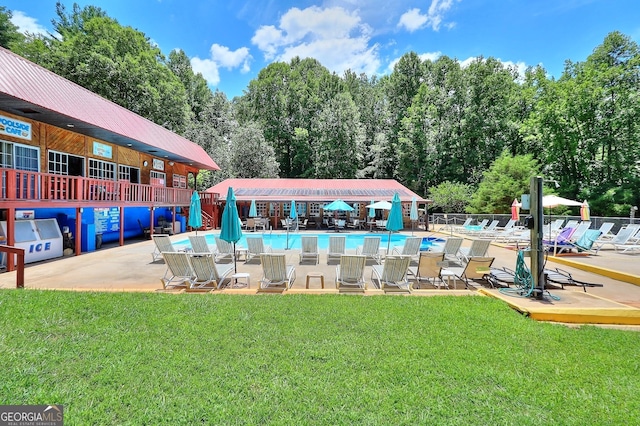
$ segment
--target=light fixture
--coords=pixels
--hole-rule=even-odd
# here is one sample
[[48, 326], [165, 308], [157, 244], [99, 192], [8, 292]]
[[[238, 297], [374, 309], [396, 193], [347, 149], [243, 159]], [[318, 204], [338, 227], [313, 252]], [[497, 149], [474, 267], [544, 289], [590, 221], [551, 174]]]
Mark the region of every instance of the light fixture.
[[147, 167], [149, 163], [147, 162], [149, 161], [145, 160], [143, 162], [143, 166]]
[[73, 128], [75, 127], [74, 124], [70, 123], [69, 122], [66, 126], [69, 128]]
[[168, 164], [170, 165], [168, 166], [174, 166], [174, 162], [172, 161], [171, 160]]
[[133, 145], [131, 143], [127, 143], [127, 146], [130, 147]]

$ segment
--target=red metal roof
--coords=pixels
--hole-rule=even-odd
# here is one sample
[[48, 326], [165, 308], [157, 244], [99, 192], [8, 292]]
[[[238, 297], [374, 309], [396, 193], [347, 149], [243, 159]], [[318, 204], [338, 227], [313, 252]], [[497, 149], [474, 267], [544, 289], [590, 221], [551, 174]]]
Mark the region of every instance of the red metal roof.
[[367, 202], [385, 200], [390, 201], [396, 191], [399, 195], [402, 202], [410, 202], [414, 196], [418, 203], [432, 202], [421, 197], [395, 180], [387, 179], [286, 179], [228, 179], [210, 188], [206, 192], [219, 193], [220, 199], [225, 200], [229, 185], [233, 188], [237, 200], [242, 201], [292, 201], [330, 201], [341, 199], [346, 202]]
[[193, 165], [201, 169], [219, 170], [218, 166], [202, 147], [128, 110], [5, 49], [0, 48], [0, 109], [34, 120], [46, 122], [63, 127], [68, 123], [74, 125], [73, 131], [92, 136], [156, 156]]

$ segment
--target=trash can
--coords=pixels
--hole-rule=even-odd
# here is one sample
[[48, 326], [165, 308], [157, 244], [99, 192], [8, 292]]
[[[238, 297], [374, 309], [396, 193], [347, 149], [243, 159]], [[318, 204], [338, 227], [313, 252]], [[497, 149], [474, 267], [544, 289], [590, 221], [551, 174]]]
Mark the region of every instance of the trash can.
[[95, 239], [95, 245], [96, 249], [100, 249], [102, 245], [102, 234], [96, 234]]

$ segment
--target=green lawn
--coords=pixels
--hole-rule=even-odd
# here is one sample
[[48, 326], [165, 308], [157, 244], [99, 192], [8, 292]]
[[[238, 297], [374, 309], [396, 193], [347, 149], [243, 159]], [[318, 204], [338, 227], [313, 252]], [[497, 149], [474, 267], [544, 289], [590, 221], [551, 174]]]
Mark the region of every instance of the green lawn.
[[431, 297], [279, 295], [242, 296], [238, 295], [90, 293], [0, 290], [0, 404], [64, 404], [66, 425], [105, 424], [130, 425], [183, 424], [394, 424], [539, 424], [543, 425], [640, 424], [640, 333], [589, 327], [573, 329], [558, 325], [534, 322], [510, 310], [503, 302], [483, 297]]

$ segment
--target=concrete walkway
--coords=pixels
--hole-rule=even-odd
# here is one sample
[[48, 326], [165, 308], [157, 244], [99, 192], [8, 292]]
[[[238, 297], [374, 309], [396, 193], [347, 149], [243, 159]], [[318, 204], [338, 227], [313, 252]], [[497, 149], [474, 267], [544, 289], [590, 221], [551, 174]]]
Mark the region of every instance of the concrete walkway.
[[[598, 256], [583, 256], [555, 258], [549, 257], [546, 268], [559, 267], [568, 271], [577, 279], [588, 282], [603, 284], [603, 287], [588, 287], [586, 294], [581, 287], [565, 286], [564, 290], [552, 286], [548, 290], [560, 300], [549, 299], [540, 300], [507, 296], [497, 290], [479, 286], [468, 290], [458, 281], [458, 290], [444, 290], [428, 289], [414, 290], [410, 295], [487, 295], [501, 299], [514, 308], [536, 319], [565, 322], [640, 325], [640, 286], [631, 282], [640, 283], [640, 256], [623, 255], [610, 250], [600, 252]], [[162, 289], [161, 277], [165, 274], [166, 267], [163, 260], [152, 262], [153, 241], [131, 241], [123, 246], [105, 246], [95, 252], [27, 265], [25, 269], [25, 288], [30, 289], [44, 289], [94, 291], [133, 291], [154, 292]], [[320, 263], [316, 265], [299, 263], [299, 250], [287, 250], [287, 263], [295, 265], [297, 278], [292, 288], [285, 293], [325, 294], [338, 293], [335, 287], [335, 264], [327, 265], [325, 250], [321, 250]], [[237, 271], [250, 274], [251, 287], [216, 290], [212, 294], [258, 294], [258, 282], [262, 274], [258, 260], [247, 263], [240, 259], [237, 263]], [[494, 266], [515, 268], [516, 251], [510, 248], [493, 244], [489, 249], [489, 256], [495, 257]], [[16, 272], [0, 273], [0, 289], [15, 288]], [[369, 285], [364, 295], [381, 295], [386, 293], [371, 286], [371, 266], [367, 266], [364, 273]], [[324, 277], [325, 289], [321, 288], [320, 279], [312, 278], [306, 289], [306, 277], [311, 272], [321, 272]], [[189, 233], [172, 236], [173, 241], [187, 240]], [[432, 236], [432, 232], [414, 232], [418, 236]], [[471, 239], [466, 239], [462, 247], [471, 245]], [[444, 234], [435, 234], [441, 237], [449, 236]]]

